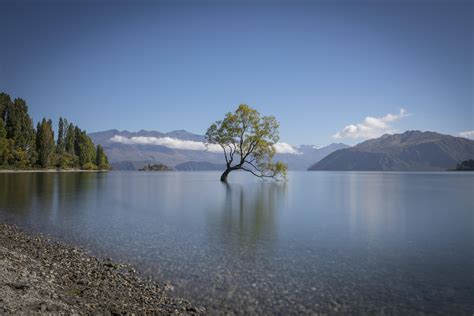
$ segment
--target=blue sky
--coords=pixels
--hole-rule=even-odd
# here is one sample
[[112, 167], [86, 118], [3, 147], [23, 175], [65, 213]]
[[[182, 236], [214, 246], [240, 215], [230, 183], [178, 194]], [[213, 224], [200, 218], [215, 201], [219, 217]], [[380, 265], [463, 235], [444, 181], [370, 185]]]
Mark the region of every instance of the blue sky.
[[411, 129], [430, 130], [451, 134], [474, 130], [473, 103], [473, 34], [474, 6], [472, 1], [400, 1], [145, 1], [30, 1], [0, 1], [0, 90], [27, 100], [33, 119], [67, 117], [89, 132], [114, 128], [134, 131], [142, 129], [165, 131], [183, 129], [202, 134], [210, 124], [241, 103], [247, 103], [265, 114], [274, 114], [281, 123], [281, 140], [288, 143], [322, 145], [339, 141], [352, 144], [377, 134]]

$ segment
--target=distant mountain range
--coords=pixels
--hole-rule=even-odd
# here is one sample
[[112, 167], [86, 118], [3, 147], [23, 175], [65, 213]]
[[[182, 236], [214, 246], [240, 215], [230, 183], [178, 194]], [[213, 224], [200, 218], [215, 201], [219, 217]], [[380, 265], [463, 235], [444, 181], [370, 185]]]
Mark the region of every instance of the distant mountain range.
[[[309, 145], [292, 146], [285, 144], [275, 158], [288, 164], [289, 170], [356, 170], [379, 171], [432, 171], [454, 169], [459, 162], [474, 158], [474, 140], [431, 132], [408, 131], [402, 134], [384, 135], [379, 138], [368, 140], [351, 147], [341, 143], [320, 147]], [[176, 170], [190, 171], [207, 170], [222, 170], [224, 166], [222, 152], [207, 150], [204, 141], [204, 135], [193, 134], [184, 130], [178, 130], [167, 133], [143, 130], [136, 132], [109, 130], [89, 134], [95, 144], [102, 144], [112, 166], [116, 170], [137, 170], [149, 164], [162, 163]]]
[[464, 138], [441, 134], [433, 132], [408, 131], [402, 134], [384, 135], [379, 138], [368, 140], [350, 148], [341, 149], [333, 152], [310, 167], [309, 170], [356, 170], [379, 171], [432, 171], [454, 169], [459, 162], [474, 158], [474, 141]]
[[[149, 164], [162, 163], [175, 169], [188, 171], [201, 170], [222, 170], [224, 166], [223, 162], [224, 158], [221, 152], [206, 150], [204, 143], [204, 135], [193, 134], [184, 130], [178, 130], [167, 133], [152, 131], [141, 130], [137, 132], [121, 131], [115, 129], [88, 134], [95, 143], [103, 146], [112, 166], [116, 170], [136, 170]], [[286, 149], [276, 155], [275, 159], [287, 163], [290, 170], [305, 170], [313, 164], [336, 150], [350, 147], [340, 143], [321, 147], [311, 145], [291, 146], [286, 144]]]

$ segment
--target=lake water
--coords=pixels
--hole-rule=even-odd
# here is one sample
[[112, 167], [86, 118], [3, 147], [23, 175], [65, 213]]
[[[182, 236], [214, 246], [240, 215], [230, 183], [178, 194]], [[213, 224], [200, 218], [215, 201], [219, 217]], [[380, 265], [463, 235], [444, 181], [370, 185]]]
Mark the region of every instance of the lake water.
[[435, 173], [293, 172], [286, 183], [264, 182], [242, 173], [231, 173], [228, 185], [221, 183], [217, 172], [180, 173], [111, 172], [107, 173], [0, 173], [0, 219], [15, 223], [27, 229], [44, 233], [88, 249], [94, 254], [132, 263], [144, 273], [175, 286], [171, 294], [186, 298], [211, 310], [296, 314], [314, 311], [326, 313], [408, 313], [473, 314], [474, 307], [474, 174], [449, 172]]

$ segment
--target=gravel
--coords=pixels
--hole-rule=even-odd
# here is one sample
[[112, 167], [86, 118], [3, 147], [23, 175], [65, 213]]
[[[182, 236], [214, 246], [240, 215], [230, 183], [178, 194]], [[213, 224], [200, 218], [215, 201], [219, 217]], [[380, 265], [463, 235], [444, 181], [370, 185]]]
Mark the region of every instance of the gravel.
[[64, 313], [73, 314], [86, 314], [97, 313], [106, 315], [123, 314], [203, 314], [207, 311], [202, 307], [194, 306], [188, 301], [168, 296], [166, 290], [173, 287], [168, 284], [160, 284], [152, 280], [141, 277], [133, 267], [107, 259], [101, 259], [87, 254], [79, 249], [50, 239], [41, 235], [31, 235], [10, 224], [0, 224], [0, 314]]

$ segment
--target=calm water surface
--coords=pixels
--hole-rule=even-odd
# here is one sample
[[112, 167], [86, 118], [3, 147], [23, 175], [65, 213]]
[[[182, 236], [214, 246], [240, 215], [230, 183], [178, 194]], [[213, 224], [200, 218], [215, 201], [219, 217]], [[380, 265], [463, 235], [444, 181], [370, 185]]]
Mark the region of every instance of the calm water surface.
[[219, 182], [219, 174], [214, 172], [179, 173], [111, 172], [107, 173], [36, 173], [0, 174], [0, 219], [82, 246], [95, 254], [133, 263], [143, 272], [163, 282], [168, 280], [174, 287], [173, 295], [184, 297], [211, 310], [294, 314], [315, 311], [330, 313], [335, 311], [350, 313], [408, 313], [473, 314], [474, 307], [474, 173], [410, 173], [310, 172], [290, 173], [288, 183], [264, 182], [241, 173], [231, 174], [229, 186]]

